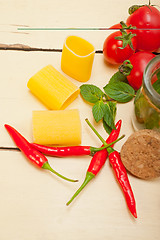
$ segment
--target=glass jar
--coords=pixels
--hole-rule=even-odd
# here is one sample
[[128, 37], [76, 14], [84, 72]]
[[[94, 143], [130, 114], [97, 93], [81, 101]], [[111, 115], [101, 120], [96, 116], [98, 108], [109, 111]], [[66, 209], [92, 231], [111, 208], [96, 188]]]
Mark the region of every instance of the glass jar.
[[[154, 89], [157, 89], [154, 82], [156, 82], [158, 76], [158, 80], [160, 78], [160, 55], [158, 55], [149, 62], [145, 69], [143, 76], [143, 80], [141, 88], [138, 90], [135, 99], [134, 104], [134, 108], [133, 125], [136, 131], [137, 130], [146, 128], [148, 129], [152, 129], [159, 130], [160, 132], [160, 94]], [[159, 81], [159, 90], [160, 88], [160, 80], [157, 81], [157, 84]]]

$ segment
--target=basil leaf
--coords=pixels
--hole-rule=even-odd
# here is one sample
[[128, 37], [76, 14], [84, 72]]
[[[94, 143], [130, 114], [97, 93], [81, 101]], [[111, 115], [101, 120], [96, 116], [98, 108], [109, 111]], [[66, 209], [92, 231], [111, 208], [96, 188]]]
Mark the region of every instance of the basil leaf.
[[128, 82], [127, 77], [123, 74], [119, 72], [121, 71], [119, 71], [115, 73], [111, 78], [109, 82], [109, 83], [118, 82]]
[[105, 103], [104, 105], [103, 101], [99, 101], [96, 103], [95, 104], [92, 109], [93, 116], [96, 122], [98, 122], [103, 118], [105, 111]]
[[110, 102], [110, 101], [105, 104], [105, 109], [104, 118], [103, 118], [105, 123], [112, 129], [115, 129], [115, 125], [114, 121], [115, 123], [116, 108], [116, 103], [114, 102]]
[[129, 101], [135, 96], [135, 92], [133, 88], [128, 84], [123, 82], [115, 82], [107, 84], [104, 88], [105, 93], [111, 98], [119, 102], [120, 102], [124, 103]]
[[104, 94], [101, 90], [101, 89], [96, 86], [91, 84], [92, 85], [86, 84], [84, 84], [80, 86], [80, 92], [83, 98], [87, 101], [91, 103], [95, 103], [101, 99], [103, 99], [101, 98], [105, 95]]

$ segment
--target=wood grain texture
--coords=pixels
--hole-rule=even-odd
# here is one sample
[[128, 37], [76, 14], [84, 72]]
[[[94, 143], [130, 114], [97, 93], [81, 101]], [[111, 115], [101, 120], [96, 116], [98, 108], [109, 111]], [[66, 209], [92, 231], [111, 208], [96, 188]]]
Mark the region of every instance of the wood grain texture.
[[[137, 203], [138, 220], [134, 220], [128, 211], [123, 195], [113, 175], [112, 170], [107, 162], [99, 174], [83, 191], [70, 207], [66, 207], [66, 203], [81, 184], [83, 180], [90, 161], [90, 157], [67, 158], [63, 159], [48, 157], [51, 166], [62, 174], [71, 178], [79, 178], [79, 183], [67, 183], [57, 178], [48, 172], [38, 169], [31, 165], [19, 151], [0, 149], [0, 187], [1, 191], [0, 204], [0, 240], [7, 240], [15, 239], [20, 240], [80, 240], [84, 239], [101, 240], [159, 240], [160, 232], [160, 193], [159, 189], [160, 179], [152, 181], [143, 181], [129, 175]], [[117, 67], [113, 67], [105, 63], [102, 54], [103, 42], [111, 31], [18, 31], [18, 27], [107, 27], [127, 18], [129, 6], [139, 3], [145, 4], [148, 2], [133, 0], [123, 1], [113, 0], [83, 0], [79, 1], [53, 0], [40, 1], [26, 0], [0, 0], [0, 43], [1, 81], [0, 94], [0, 147], [16, 147], [3, 126], [6, 122], [19, 130], [29, 141], [33, 141], [32, 132], [32, 110], [47, 110], [27, 89], [27, 83], [30, 77], [46, 65], [51, 64], [64, 75], [60, 67], [62, 46], [67, 36], [72, 35], [80, 36], [93, 44], [96, 50], [91, 77], [87, 83], [97, 85], [102, 89], [117, 70]], [[82, 145], [100, 146], [101, 144], [85, 123], [86, 116], [92, 122], [103, 137], [108, 138], [101, 124], [96, 124], [93, 120], [91, 111], [92, 107], [82, 100], [80, 96], [66, 109], [79, 108], [82, 125]], [[133, 101], [126, 104], [119, 104], [116, 119], [122, 119], [123, 123], [121, 133], [126, 135], [126, 138], [116, 144], [115, 148], [120, 151], [122, 144], [133, 132], [131, 121], [131, 115], [133, 108]], [[68, 78], [78, 86], [82, 84], [73, 79]], [[160, 5], [158, 0], [153, 0], [152, 4]]]

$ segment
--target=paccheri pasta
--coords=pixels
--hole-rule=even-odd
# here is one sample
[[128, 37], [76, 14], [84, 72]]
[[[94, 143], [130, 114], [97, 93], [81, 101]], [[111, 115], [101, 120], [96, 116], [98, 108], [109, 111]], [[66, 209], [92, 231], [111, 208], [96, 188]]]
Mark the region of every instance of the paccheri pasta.
[[47, 65], [47, 66], [43, 68], [33, 76], [30, 78], [27, 85], [30, 90], [49, 110], [55, 110], [64, 109], [73, 101], [74, 101], [80, 92], [79, 88], [75, 85], [68, 79], [59, 72], [51, 65]]
[[35, 143], [47, 145], [77, 145], [81, 143], [81, 124], [80, 119], [79, 112], [76, 108], [71, 110], [55, 110], [37, 111], [33, 111], [32, 115], [33, 129], [33, 139]]

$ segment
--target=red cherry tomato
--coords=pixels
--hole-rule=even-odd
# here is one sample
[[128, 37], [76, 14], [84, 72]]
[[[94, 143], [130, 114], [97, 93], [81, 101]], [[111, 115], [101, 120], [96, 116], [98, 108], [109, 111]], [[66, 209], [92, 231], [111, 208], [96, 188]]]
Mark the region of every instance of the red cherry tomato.
[[119, 23], [117, 24], [116, 24], [110, 27], [110, 29], [122, 29], [122, 25]]
[[[127, 59], [135, 52], [136, 46], [136, 38], [134, 37], [132, 37], [131, 42], [133, 49], [131, 48], [129, 44], [127, 44], [122, 50], [123, 42], [122, 40], [115, 39], [115, 37], [122, 37], [122, 35], [121, 31], [117, 31], [113, 33], [112, 33], [105, 39], [103, 47], [103, 53], [105, 60], [111, 64], [118, 64], [123, 63], [123, 61]], [[122, 28], [120, 24], [117, 24], [113, 26], [112, 25], [111, 29], [114, 28]], [[129, 33], [128, 30], [127, 33]]]
[[137, 28], [142, 29], [146, 28], [150, 29], [155, 28], [158, 30], [132, 30], [132, 34], [133, 33], [137, 34], [137, 50], [141, 50], [153, 52], [153, 51], [157, 51], [160, 47], [160, 11], [154, 7], [149, 5], [147, 6], [142, 6], [130, 15], [127, 20], [126, 23], [128, 26], [131, 25], [136, 27]]
[[142, 83], [143, 73], [148, 63], [151, 59], [155, 57], [155, 55], [149, 52], [142, 51], [134, 54], [129, 58], [130, 61], [133, 66], [133, 68], [130, 73], [127, 77], [127, 79], [130, 85], [136, 90], [137, 90], [141, 87]]

